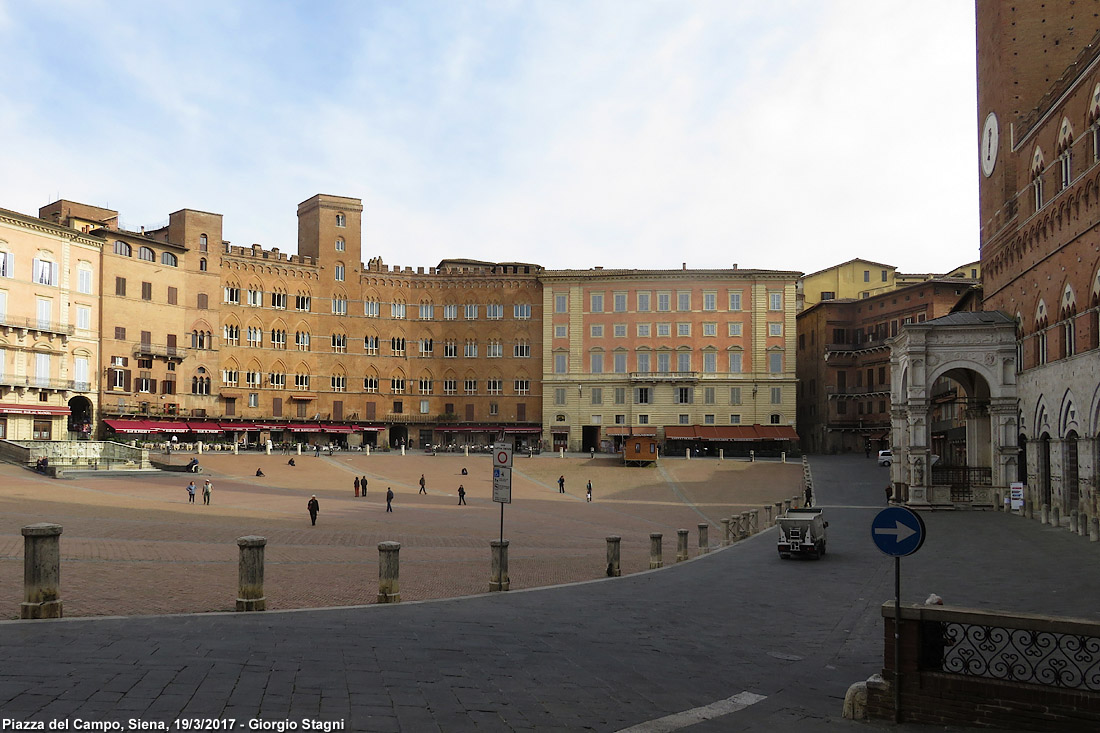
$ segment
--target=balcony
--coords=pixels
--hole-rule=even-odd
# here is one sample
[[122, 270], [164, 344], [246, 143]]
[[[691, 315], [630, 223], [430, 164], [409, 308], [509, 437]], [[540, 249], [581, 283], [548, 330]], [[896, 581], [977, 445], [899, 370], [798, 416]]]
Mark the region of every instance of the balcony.
[[833, 399], [839, 397], [868, 398], [877, 397], [890, 397], [890, 384], [881, 384], [876, 386], [866, 387], [862, 385], [849, 385], [841, 389], [831, 385], [826, 385], [826, 393], [829, 399]]
[[57, 334], [64, 336], [72, 336], [75, 332], [75, 327], [71, 325], [65, 325], [52, 321], [33, 318], [26, 318], [5, 314], [0, 316], [0, 326], [7, 328], [14, 328], [42, 333]]
[[695, 382], [699, 380], [699, 372], [629, 372], [631, 382]]
[[143, 342], [134, 346], [133, 353], [134, 357], [158, 357], [182, 361], [185, 356], [185, 348], [173, 345], [145, 343]]
[[825, 361], [842, 358], [854, 358], [873, 352], [890, 351], [885, 339], [878, 339], [856, 344], [827, 344], [824, 353], [824, 357]]
[[16, 375], [0, 375], [0, 387], [11, 388], [23, 388], [60, 391], [91, 392], [91, 386], [89, 382], [80, 382], [72, 380], [67, 380], [47, 378], [39, 378], [34, 376]]

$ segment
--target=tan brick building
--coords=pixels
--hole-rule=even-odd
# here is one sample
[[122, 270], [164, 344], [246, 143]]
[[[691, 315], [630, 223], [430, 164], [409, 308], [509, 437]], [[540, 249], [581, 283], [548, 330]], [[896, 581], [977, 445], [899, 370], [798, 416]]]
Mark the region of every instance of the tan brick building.
[[554, 447], [586, 451], [616, 451], [625, 436], [652, 434], [671, 451], [746, 452], [750, 449], [790, 450], [795, 416], [795, 283], [798, 273], [762, 270], [595, 270], [543, 271], [543, 432]]

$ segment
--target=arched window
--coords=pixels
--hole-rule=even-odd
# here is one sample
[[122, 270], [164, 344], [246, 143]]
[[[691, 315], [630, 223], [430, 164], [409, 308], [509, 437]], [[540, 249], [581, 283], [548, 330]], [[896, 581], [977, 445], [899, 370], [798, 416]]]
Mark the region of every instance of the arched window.
[[199, 267], [200, 271], [207, 271], [207, 259], [205, 258], [201, 258], [199, 263]]
[[206, 234], [201, 234], [199, 240], [199, 250], [203, 252], [208, 252], [208, 238]]
[[346, 226], [346, 218], [345, 214], [341, 213], [336, 213], [336, 226], [342, 228]]
[[178, 265], [178, 260], [177, 256], [173, 254], [168, 252], [163, 252], [161, 258], [161, 263], [166, 266], [177, 267]]
[[124, 242], [116, 240], [114, 243], [114, 253], [122, 256], [131, 257], [132, 255], [132, 249], [130, 245]]
[[1045, 166], [1044, 158], [1040, 148], [1036, 147], [1032, 158], [1031, 173], [1034, 210], [1038, 212], [1044, 204], [1043, 178], [1043, 174]]
[[343, 238], [337, 238], [335, 245], [335, 250], [338, 252], [344, 252], [346, 248], [345, 241]]
[[151, 248], [144, 246], [140, 246], [138, 256], [140, 260], [154, 262], [156, 261], [155, 252]]

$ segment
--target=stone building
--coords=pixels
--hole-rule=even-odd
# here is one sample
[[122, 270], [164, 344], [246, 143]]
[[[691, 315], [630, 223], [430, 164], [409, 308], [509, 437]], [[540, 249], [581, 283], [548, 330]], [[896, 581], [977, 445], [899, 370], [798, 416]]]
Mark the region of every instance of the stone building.
[[15, 440], [62, 440], [88, 435], [92, 430], [97, 401], [99, 345], [100, 274], [103, 240], [88, 233], [89, 229], [73, 229], [0, 208], [0, 438]]
[[936, 276], [899, 286], [894, 271], [884, 266], [875, 272], [889, 273], [889, 288], [863, 298], [831, 298], [817, 302], [797, 315], [798, 429], [804, 451], [821, 453], [876, 451], [890, 447], [891, 411], [890, 340], [908, 325], [922, 323], [949, 314], [976, 283], [974, 279]]
[[1001, 311], [1017, 323], [1018, 412], [1016, 434], [1009, 447], [1019, 450], [1018, 471], [1033, 503], [1057, 506], [1065, 514], [1078, 509], [1094, 516], [1099, 509], [1096, 490], [1100, 460], [1100, 322], [1100, 11], [1100, 1], [1080, 0], [1075, 3], [1002, 3], [995, 0], [977, 0], [977, 22], [980, 230], [985, 309]]
[[555, 448], [585, 451], [618, 451], [625, 436], [652, 434], [671, 451], [746, 452], [752, 448], [777, 453], [792, 449], [795, 435], [795, 272], [760, 270], [593, 270], [542, 271], [543, 432]]

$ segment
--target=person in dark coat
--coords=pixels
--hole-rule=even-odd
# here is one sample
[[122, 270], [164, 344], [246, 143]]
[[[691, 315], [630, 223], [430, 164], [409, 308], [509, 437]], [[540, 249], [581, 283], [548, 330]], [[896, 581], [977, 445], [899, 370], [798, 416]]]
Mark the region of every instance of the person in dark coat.
[[564, 485], [565, 487], [565, 480], [563, 475], [560, 475], [558, 481], [559, 493], [565, 493]]
[[586, 493], [587, 502], [592, 502], [592, 484], [590, 480], [587, 482]]
[[361, 477], [360, 484], [360, 491], [361, 491], [360, 495], [365, 498], [367, 491], [367, 484], [368, 484], [366, 475]]
[[424, 474], [422, 474], [419, 480], [419, 494], [427, 494], [426, 489], [426, 483]]
[[458, 504], [461, 505], [466, 505], [465, 496], [466, 493], [463, 485], [458, 486], [458, 495], [459, 499]]
[[307, 509], [311, 519], [311, 524], [315, 526], [318, 512], [319, 510], [319, 504], [317, 500], [316, 495], [312, 495], [311, 499], [307, 504]]
[[354, 480], [354, 496], [359, 498], [360, 492], [360, 480], [357, 475]]
[[388, 487], [386, 495], [386, 512], [393, 512], [392, 508], [391, 503], [394, 496], [392, 489]]
[[806, 486], [804, 491], [805, 497], [805, 507], [812, 507], [812, 489], [810, 486]]

